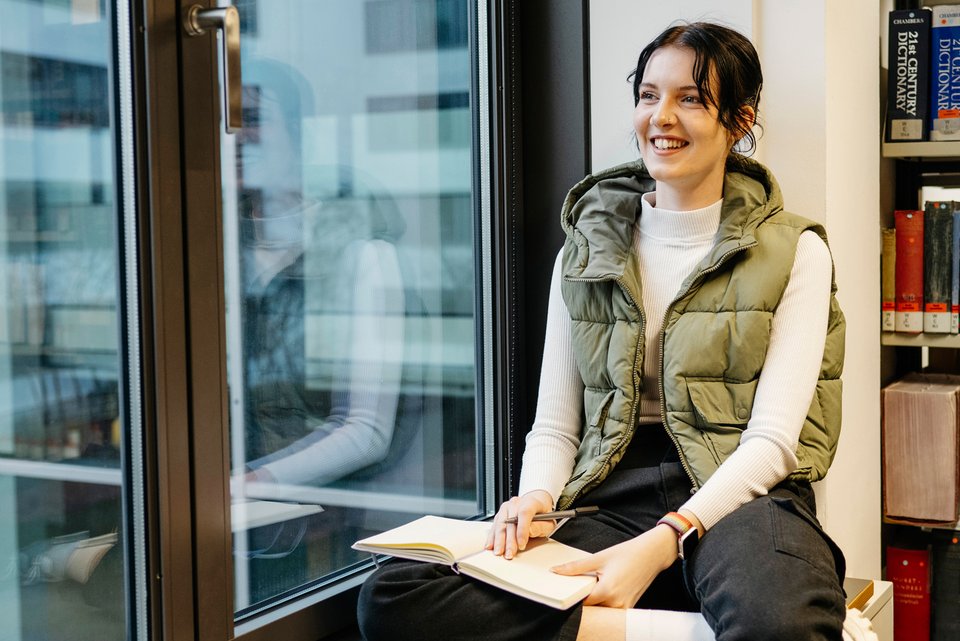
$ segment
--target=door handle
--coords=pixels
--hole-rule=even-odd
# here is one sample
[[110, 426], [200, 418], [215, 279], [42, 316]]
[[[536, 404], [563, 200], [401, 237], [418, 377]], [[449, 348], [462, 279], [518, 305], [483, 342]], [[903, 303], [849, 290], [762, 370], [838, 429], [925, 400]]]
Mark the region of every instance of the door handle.
[[183, 19], [184, 30], [191, 36], [200, 36], [211, 30], [223, 30], [221, 39], [224, 75], [224, 115], [226, 133], [234, 133], [242, 128], [242, 91], [239, 14], [234, 6], [215, 8], [205, 8], [198, 4], [194, 4], [187, 9]]

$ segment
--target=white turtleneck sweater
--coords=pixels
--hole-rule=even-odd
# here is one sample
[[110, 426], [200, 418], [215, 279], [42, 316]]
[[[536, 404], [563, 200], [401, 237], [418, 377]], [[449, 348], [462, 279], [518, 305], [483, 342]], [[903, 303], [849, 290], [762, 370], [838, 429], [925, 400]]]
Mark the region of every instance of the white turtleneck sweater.
[[[752, 414], [738, 448], [683, 506], [695, 515], [707, 530], [740, 505], [766, 493], [796, 468], [798, 438], [815, 390], [826, 337], [833, 263], [827, 246], [816, 233], [809, 231], [800, 234], [790, 278], [781, 302], [773, 316], [769, 348], [757, 386]], [[719, 224], [722, 200], [704, 209], [682, 212], [656, 209], [653, 192], [642, 197], [642, 209], [634, 235], [634, 248], [638, 256], [642, 281], [642, 301], [646, 318], [644, 379], [658, 384], [645, 386], [639, 409], [641, 423], [660, 423], [659, 378], [660, 358], [658, 338], [666, 310], [684, 280], [710, 249]], [[520, 495], [538, 489], [547, 491], [556, 502], [572, 471], [579, 442], [583, 386], [572, 352], [572, 322], [560, 292], [561, 260], [559, 255], [554, 266], [549, 300], [545, 344], [536, 416], [526, 440], [519, 490]]]

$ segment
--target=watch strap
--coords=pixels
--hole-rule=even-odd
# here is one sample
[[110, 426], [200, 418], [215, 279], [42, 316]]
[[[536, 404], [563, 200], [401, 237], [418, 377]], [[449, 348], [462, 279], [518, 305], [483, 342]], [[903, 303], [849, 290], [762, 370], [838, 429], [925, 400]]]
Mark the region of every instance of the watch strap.
[[663, 516], [657, 523], [656, 525], [665, 524], [672, 528], [680, 536], [685, 534], [694, 527], [693, 523], [681, 514], [677, 512], [670, 512]]

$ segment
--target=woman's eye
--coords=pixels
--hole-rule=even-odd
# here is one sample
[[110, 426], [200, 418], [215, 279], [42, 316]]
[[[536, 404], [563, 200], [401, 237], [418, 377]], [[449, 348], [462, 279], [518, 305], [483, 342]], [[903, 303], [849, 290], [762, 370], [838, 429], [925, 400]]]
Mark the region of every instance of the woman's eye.
[[693, 95], [689, 95], [682, 98], [682, 102], [689, 104], [700, 104], [700, 100], [698, 96]]
[[648, 91], [644, 91], [640, 93], [640, 100], [649, 101], [656, 100], [656, 95], [653, 93]]

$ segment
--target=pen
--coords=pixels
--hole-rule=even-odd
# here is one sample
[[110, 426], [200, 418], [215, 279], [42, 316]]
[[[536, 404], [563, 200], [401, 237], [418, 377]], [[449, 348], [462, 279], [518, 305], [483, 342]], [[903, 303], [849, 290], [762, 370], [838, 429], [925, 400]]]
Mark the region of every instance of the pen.
[[[599, 512], [599, 506], [587, 506], [577, 508], [537, 514], [533, 516], [532, 521], [538, 521], [551, 520], [577, 517], [595, 514]], [[517, 523], [517, 517], [509, 517], [502, 522], [509, 524], [513, 524]]]

